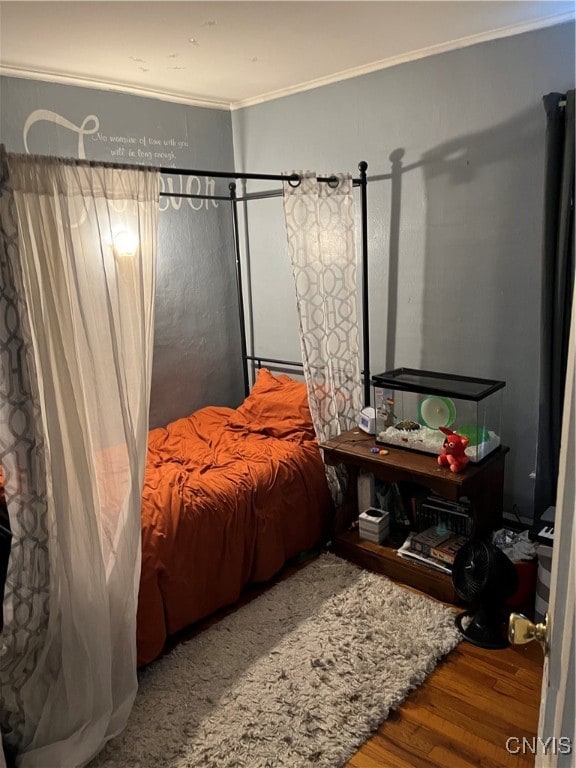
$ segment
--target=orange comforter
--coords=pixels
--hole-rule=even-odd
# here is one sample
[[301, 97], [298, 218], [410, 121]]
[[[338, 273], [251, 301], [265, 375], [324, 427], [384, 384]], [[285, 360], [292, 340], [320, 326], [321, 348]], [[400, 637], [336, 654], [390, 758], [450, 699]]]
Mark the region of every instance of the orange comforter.
[[322, 538], [332, 504], [326, 481], [324, 465], [310, 426], [289, 424], [282, 415], [279, 430], [271, 429], [269, 413], [261, 424], [258, 416], [222, 407], [206, 407], [191, 416], [150, 432], [142, 509], [142, 568], [139, 597], [137, 631], [138, 664], [148, 663], [159, 655], [167, 637], [237, 599], [245, 585], [269, 580], [290, 557], [317, 544]]

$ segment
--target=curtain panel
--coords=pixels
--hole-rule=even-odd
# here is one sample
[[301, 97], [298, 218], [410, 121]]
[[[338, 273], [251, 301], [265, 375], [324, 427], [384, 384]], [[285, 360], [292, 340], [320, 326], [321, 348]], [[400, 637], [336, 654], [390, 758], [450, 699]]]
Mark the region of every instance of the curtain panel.
[[[313, 422], [318, 440], [323, 441], [354, 427], [362, 404], [357, 303], [357, 256], [355, 244], [355, 219], [351, 177], [343, 174], [334, 175], [335, 183], [318, 182], [314, 173], [299, 173], [301, 180], [299, 185], [283, 182], [283, 195], [286, 229], [296, 293], [303, 364]], [[330, 467], [326, 470], [334, 499], [338, 499], [342, 488], [342, 481]]]
[[571, 312], [574, 284], [574, 166], [575, 162], [574, 90], [566, 94], [550, 93], [543, 100], [546, 116], [545, 177], [544, 197], [541, 325], [540, 392], [536, 479], [534, 500], [535, 520], [550, 506], [555, 506], [558, 476], [561, 433]]
[[151, 368], [159, 180], [157, 171], [145, 168], [129, 169], [35, 156], [3, 155], [0, 207], [2, 231], [0, 309], [0, 458], [5, 470], [7, 503], [13, 539], [6, 584], [0, 665], [1, 725], [4, 742], [17, 753], [18, 767], [85, 766], [107, 741], [124, 728], [136, 693], [136, 612], [140, 565], [140, 501], [146, 457]]

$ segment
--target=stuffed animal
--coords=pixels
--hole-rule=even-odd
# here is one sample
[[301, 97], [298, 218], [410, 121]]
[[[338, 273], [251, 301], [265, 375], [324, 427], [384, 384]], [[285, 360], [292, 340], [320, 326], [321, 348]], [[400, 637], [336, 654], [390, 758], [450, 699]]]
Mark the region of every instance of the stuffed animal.
[[469, 442], [469, 438], [457, 434], [445, 427], [438, 427], [446, 436], [443, 445], [443, 453], [438, 456], [438, 464], [441, 466], [448, 465], [451, 471], [456, 473], [462, 471], [470, 461], [469, 457], [465, 453], [465, 449]]

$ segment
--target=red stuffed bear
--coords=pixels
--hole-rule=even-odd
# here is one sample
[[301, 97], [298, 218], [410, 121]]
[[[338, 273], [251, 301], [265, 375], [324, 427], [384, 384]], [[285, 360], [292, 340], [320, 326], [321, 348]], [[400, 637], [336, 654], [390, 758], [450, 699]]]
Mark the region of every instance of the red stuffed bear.
[[438, 456], [438, 465], [448, 465], [451, 471], [456, 473], [462, 471], [471, 459], [465, 454], [465, 449], [469, 442], [468, 438], [457, 434], [444, 427], [438, 427], [446, 436], [443, 445], [443, 453]]

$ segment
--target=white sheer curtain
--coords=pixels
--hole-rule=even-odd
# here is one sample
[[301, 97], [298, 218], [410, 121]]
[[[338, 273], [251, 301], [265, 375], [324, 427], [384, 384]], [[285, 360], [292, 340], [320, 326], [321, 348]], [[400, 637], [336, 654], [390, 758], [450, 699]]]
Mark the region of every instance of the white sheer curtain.
[[151, 365], [159, 179], [156, 171], [141, 168], [128, 170], [34, 156], [4, 155], [1, 190], [0, 389], [0, 460], [5, 467], [8, 510], [14, 537], [5, 592], [0, 674], [3, 737], [8, 747], [18, 752], [18, 767], [84, 766], [108, 740], [124, 728], [137, 690], [135, 631], [140, 562], [140, 500], [146, 456]]
[[[311, 411], [318, 440], [326, 440], [355, 426], [358, 413], [362, 406], [362, 393], [359, 354], [359, 334], [357, 310], [357, 257], [355, 245], [355, 219], [351, 176], [334, 174], [335, 183], [319, 182], [314, 173], [300, 173], [301, 182], [296, 186], [286, 180], [283, 187], [285, 221], [295, 283], [300, 326], [301, 348]], [[328, 477], [333, 494], [337, 499], [339, 492], [339, 484], [334, 472], [328, 471]]]

